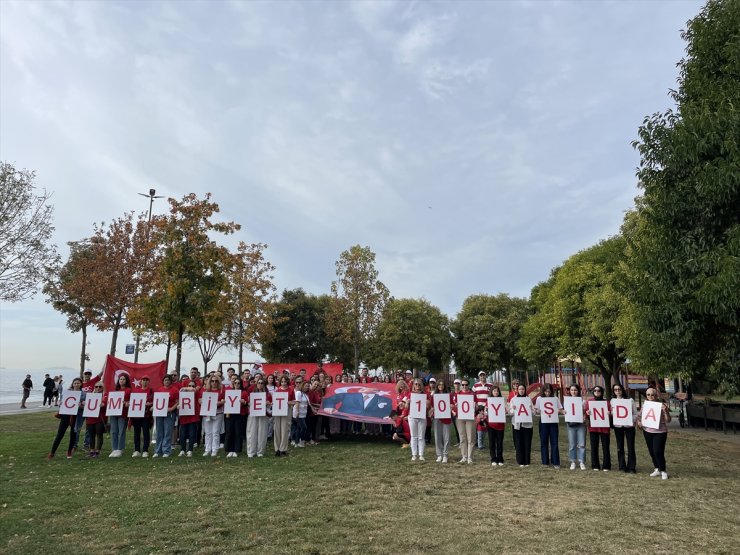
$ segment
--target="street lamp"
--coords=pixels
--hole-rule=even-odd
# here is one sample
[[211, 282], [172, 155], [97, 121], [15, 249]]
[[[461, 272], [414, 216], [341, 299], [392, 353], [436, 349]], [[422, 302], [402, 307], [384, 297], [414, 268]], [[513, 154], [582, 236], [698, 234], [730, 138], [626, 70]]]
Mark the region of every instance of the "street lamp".
[[[149, 236], [149, 229], [151, 222], [152, 211], [153, 203], [154, 199], [159, 198], [165, 198], [162, 196], [157, 196], [154, 188], [149, 188], [149, 194], [139, 193], [138, 194], [145, 197], [150, 199], [149, 211], [148, 213], [147, 236], [147, 241]], [[134, 362], [138, 364], [138, 359], [140, 347], [140, 333], [137, 332], [136, 335], [135, 354], [135, 358]]]

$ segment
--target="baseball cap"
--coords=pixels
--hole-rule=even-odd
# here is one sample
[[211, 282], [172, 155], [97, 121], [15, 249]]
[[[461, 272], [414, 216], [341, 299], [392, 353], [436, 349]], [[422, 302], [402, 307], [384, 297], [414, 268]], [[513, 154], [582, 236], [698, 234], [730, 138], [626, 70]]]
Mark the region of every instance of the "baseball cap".
[[430, 384], [431, 382], [435, 382], [435, 384], [437, 380], [433, 377], [429, 379]]
[[459, 379], [455, 379], [453, 383], [456, 384], [461, 384], [461, 380]]
[[485, 371], [480, 371], [478, 374], [478, 376], [484, 375], [485, 377], [486, 373]]
[[88, 370], [85, 370], [84, 373], [84, 375], [92, 375], [92, 371]]
[[407, 374], [411, 374], [413, 373], [412, 370], [409, 369], [404, 372]]
[[147, 380], [147, 381], [151, 379], [147, 376], [142, 376], [142, 382], [143, 380]]

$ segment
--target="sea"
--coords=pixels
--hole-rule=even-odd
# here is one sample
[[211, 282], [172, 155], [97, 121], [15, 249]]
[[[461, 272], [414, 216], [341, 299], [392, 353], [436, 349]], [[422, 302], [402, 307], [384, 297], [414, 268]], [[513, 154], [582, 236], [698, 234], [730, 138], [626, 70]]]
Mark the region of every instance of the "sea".
[[26, 375], [30, 374], [33, 385], [27, 404], [31, 406], [37, 405], [41, 405], [43, 401], [43, 382], [47, 373], [53, 378], [60, 375], [63, 377], [63, 385], [65, 389], [71, 384], [72, 379], [79, 376], [79, 369], [75, 369], [66, 367], [60, 368], [51, 368], [39, 370], [34, 370], [11, 368], [0, 368], [0, 404], [17, 403], [20, 407], [20, 403], [22, 396], [22, 383], [25, 379]]

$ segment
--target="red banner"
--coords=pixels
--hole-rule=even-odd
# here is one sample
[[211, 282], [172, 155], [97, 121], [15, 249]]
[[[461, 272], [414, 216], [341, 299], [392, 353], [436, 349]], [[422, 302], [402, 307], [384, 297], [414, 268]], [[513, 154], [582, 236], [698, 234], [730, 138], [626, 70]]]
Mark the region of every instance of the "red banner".
[[[277, 371], [282, 375], [283, 369], [288, 369], [293, 377], [297, 375], [301, 369], [305, 369], [307, 377], [314, 375], [318, 367], [317, 363], [265, 363], [261, 365], [261, 371], [266, 375], [273, 374]], [[323, 365], [324, 372], [334, 378], [342, 373], [343, 367], [343, 363], [327, 363]]]
[[326, 416], [355, 421], [380, 424], [393, 424], [389, 414], [397, 405], [395, 384], [375, 383], [362, 384], [355, 383], [351, 384], [332, 384], [327, 391], [322, 403], [319, 413]]
[[149, 377], [150, 381], [150, 388], [156, 389], [162, 387], [162, 380], [167, 370], [166, 361], [144, 364], [139, 364], [115, 358], [111, 355], [107, 355], [106, 361], [103, 374], [103, 382], [106, 392], [113, 391], [120, 375], [124, 374], [128, 375], [131, 382], [131, 387], [137, 387], [141, 385], [141, 378], [145, 376]]

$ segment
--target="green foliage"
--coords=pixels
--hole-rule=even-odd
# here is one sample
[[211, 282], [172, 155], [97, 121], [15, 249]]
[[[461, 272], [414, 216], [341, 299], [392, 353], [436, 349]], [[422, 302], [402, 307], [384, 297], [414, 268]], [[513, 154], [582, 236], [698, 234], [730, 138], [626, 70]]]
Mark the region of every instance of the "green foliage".
[[502, 294], [494, 296], [479, 294], [464, 299], [463, 307], [451, 327], [455, 338], [455, 362], [465, 372], [484, 370], [488, 372], [502, 368], [509, 370], [524, 368], [525, 363], [520, 354], [518, 345], [522, 326], [528, 317], [529, 311], [527, 300]]
[[624, 334], [629, 339], [630, 356], [636, 366], [666, 374], [680, 373], [687, 377], [699, 375], [708, 370], [721, 380], [729, 392], [740, 390], [740, 330], [737, 325], [740, 307], [740, 3], [734, 0], [709, 1], [698, 16], [689, 22], [683, 36], [687, 43], [687, 56], [680, 64], [679, 89], [672, 93], [678, 108], [646, 118], [635, 144], [642, 157], [638, 174], [644, 193], [637, 203], [637, 213], [625, 221], [624, 233], [628, 241], [627, 281], [633, 321]]
[[368, 356], [364, 359], [373, 366], [381, 365], [386, 368], [409, 368], [428, 369], [437, 373], [446, 366], [450, 359], [452, 339], [450, 332], [448, 318], [435, 306], [423, 299], [391, 299], [387, 305], [375, 337], [368, 346]]

